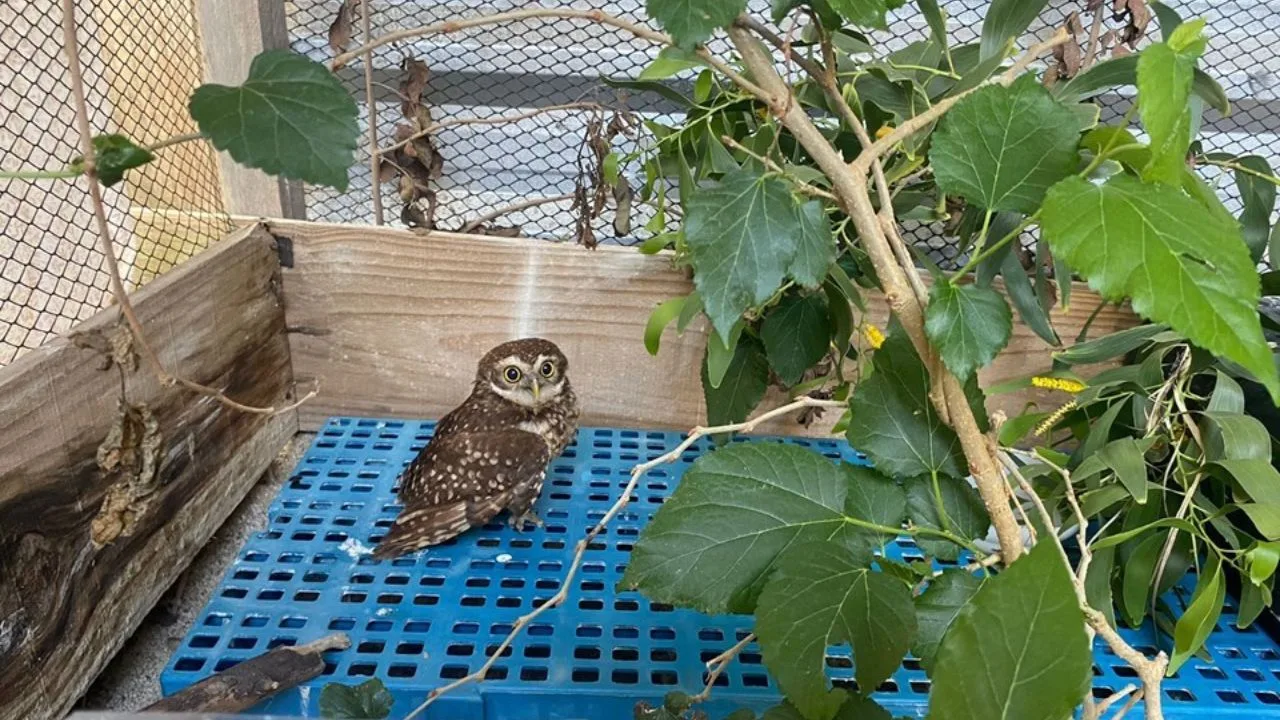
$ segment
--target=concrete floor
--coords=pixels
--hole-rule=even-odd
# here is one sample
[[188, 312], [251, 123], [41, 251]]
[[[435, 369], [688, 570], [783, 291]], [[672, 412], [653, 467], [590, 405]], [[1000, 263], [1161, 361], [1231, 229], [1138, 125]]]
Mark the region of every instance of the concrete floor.
[[268, 507], [312, 440], [312, 434], [297, 435], [289, 446], [284, 448], [265, 474], [160, 601], [93, 684], [76, 709], [81, 710], [137, 711], [161, 698], [159, 677], [173, 650], [178, 646], [248, 536], [265, 528]]

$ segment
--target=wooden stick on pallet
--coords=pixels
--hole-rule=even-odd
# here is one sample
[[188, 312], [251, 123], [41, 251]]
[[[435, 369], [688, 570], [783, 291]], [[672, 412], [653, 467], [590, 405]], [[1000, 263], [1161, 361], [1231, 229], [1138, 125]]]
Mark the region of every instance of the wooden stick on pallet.
[[342, 650], [350, 647], [350, 639], [344, 633], [336, 633], [301, 646], [281, 646], [215, 674], [143, 709], [143, 713], [237, 713], [252, 707], [262, 701], [320, 675], [326, 667], [321, 653], [331, 650]]

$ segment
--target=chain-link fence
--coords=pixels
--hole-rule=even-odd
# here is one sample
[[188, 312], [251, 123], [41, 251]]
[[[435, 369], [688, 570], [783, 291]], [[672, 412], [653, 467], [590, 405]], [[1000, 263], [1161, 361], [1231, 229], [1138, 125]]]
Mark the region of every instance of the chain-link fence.
[[[0, 367], [99, 311], [111, 302], [106, 271], [83, 178], [69, 179], [0, 179]], [[80, 0], [77, 4], [81, 58], [94, 133], [120, 132], [145, 145], [196, 130], [185, 109], [188, 96], [203, 79], [202, 51], [196, 14], [191, 0]], [[106, 201], [121, 272], [131, 287], [136, 287], [223, 235], [230, 227], [223, 205], [216, 155], [205, 143], [187, 143], [164, 149], [150, 165], [129, 172], [124, 181], [106, 190]], [[59, 170], [79, 154], [80, 144], [62, 40], [62, 11], [58, 0], [5, 0], [0, 6], [0, 171]]]
[[[374, 54], [373, 75], [380, 137], [390, 139], [401, 121], [399, 88], [404, 58], [416, 58], [431, 68], [423, 98], [435, 121], [468, 118], [488, 119], [588, 99], [616, 103], [616, 94], [600, 77], [635, 78], [658, 50], [624, 33], [582, 21], [542, 20], [409, 40], [381, 48]], [[447, 128], [435, 136], [445, 164], [437, 183], [436, 227], [451, 229], [494, 209], [538, 198], [563, 198], [507, 215], [503, 222], [532, 237], [572, 238], [576, 214], [570, 210], [578, 150], [586, 121], [581, 110], [544, 114], [508, 125], [464, 125]], [[1235, 110], [1228, 118], [1207, 109], [1201, 136], [1207, 151], [1261, 154], [1280, 166], [1280, 50], [1280, 4], [1271, 0], [1216, 2], [1176, 0], [1169, 3], [1185, 17], [1205, 17], [1213, 37], [1202, 66], [1224, 86]], [[643, 0], [613, 0], [603, 3], [546, 0], [540, 3], [370, 0], [370, 17], [374, 35], [479, 14], [532, 6], [594, 8], [638, 21], [645, 17]], [[308, 218], [336, 222], [371, 222], [373, 214], [367, 156], [353, 172], [350, 190], [344, 193], [312, 188], [306, 194]], [[327, 32], [343, 0], [296, 0], [288, 5], [291, 46], [323, 62], [332, 58]], [[872, 34], [877, 47], [886, 53], [928, 36], [927, 23], [912, 2], [891, 14], [888, 31]], [[943, 0], [953, 44], [976, 42], [990, 0]], [[1053, 1], [1028, 33], [1045, 40], [1076, 11], [1089, 23], [1088, 0]], [[627, 103], [642, 118], [676, 120], [682, 111], [678, 105], [651, 94], [632, 94]], [[955, 250], [933, 225], [907, 228], [940, 264], [954, 265]], [[1130, 104], [1131, 89], [1099, 97], [1104, 120], [1119, 118]], [[388, 223], [399, 224], [395, 183], [381, 186]], [[363, 97], [363, 66], [358, 60], [344, 71], [344, 78], [357, 96]], [[619, 242], [632, 245], [646, 238], [643, 214]], [[1241, 207], [1230, 177], [1217, 184], [1231, 210]], [[770, 0], [751, 0], [749, 10], [761, 17], [769, 15]], [[1103, 29], [1119, 29], [1126, 23], [1107, 13]], [[606, 218], [598, 222], [596, 237], [613, 235]], [[1125, 7], [1126, 1], [1104, 0], [1106, 8]], [[1159, 37], [1154, 18], [1147, 35]], [[712, 50], [727, 50], [721, 41]]]

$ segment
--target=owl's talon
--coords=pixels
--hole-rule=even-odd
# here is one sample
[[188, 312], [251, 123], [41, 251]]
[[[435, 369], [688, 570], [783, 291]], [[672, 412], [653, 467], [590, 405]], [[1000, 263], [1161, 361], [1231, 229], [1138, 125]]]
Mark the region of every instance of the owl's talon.
[[508, 522], [512, 528], [518, 532], [524, 532], [526, 523], [531, 523], [536, 527], [543, 527], [545, 524], [543, 520], [535, 514], [531, 509], [517, 516], [512, 515]]

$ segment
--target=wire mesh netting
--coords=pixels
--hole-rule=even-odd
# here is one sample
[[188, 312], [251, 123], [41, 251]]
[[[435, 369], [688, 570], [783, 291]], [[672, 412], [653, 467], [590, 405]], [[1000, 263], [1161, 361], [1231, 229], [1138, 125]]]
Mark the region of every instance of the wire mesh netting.
[[[111, 302], [106, 270], [83, 178], [54, 180], [0, 179], [0, 367], [99, 311]], [[77, 5], [81, 58], [94, 133], [123, 133], [143, 146], [196, 130], [185, 109], [190, 92], [203, 80], [203, 58], [194, 6], [190, 0], [81, 0]], [[231, 227], [224, 209], [216, 156], [205, 143], [183, 143], [157, 153], [157, 161], [128, 173], [124, 181], [107, 189], [105, 199], [120, 272], [130, 287], [137, 287], [220, 237]], [[79, 155], [80, 144], [63, 46], [61, 5], [55, 0], [6, 0], [0, 7], [0, 171], [58, 170]]]
[[[652, 61], [657, 49], [622, 32], [575, 20], [537, 20], [402, 41], [379, 49], [374, 55], [373, 74], [379, 135], [388, 140], [401, 120], [399, 86], [404, 58], [420, 59], [431, 69], [423, 99], [434, 120], [489, 119], [586, 99], [616, 104], [616, 91], [601, 81], [601, 77], [634, 78]], [[445, 163], [437, 185], [436, 227], [451, 229], [495, 209], [538, 198], [561, 198], [510, 214], [503, 221], [528, 236], [562, 240], [573, 237], [575, 214], [571, 209], [577, 154], [586, 123], [581, 110], [542, 114], [513, 124], [476, 124], [448, 127], [435, 136]], [[1200, 137], [1206, 151], [1261, 155], [1280, 166], [1280, 50], [1280, 4], [1272, 0], [1213, 2], [1179, 0], [1168, 3], [1184, 17], [1203, 17], [1213, 38], [1201, 65], [1224, 86], [1234, 109], [1227, 118], [1207, 108]], [[470, 16], [534, 6], [597, 9], [639, 22], [645, 18], [644, 0], [615, 0], [599, 3], [548, 0], [538, 3], [370, 0], [373, 35]], [[306, 196], [308, 218], [336, 222], [372, 222], [373, 214], [367, 152], [352, 173], [352, 185], [345, 194], [312, 187]], [[296, 0], [287, 7], [293, 48], [322, 61], [333, 58], [327, 33], [342, 0]], [[887, 53], [928, 37], [928, 25], [912, 2], [891, 14], [888, 31], [872, 33], [877, 49]], [[976, 42], [990, 0], [944, 0], [952, 44]], [[1075, 12], [1089, 21], [1088, 0], [1052, 1], [1021, 43], [1047, 38]], [[918, 245], [943, 267], [955, 267], [957, 248], [935, 225], [914, 224], [906, 227]], [[626, 104], [643, 119], [678, 121], [681, 107], [650, 93], [631, 94]], [[1119, 119], [1131, 103], [1132, 87], [1098, 97], [1103, 121]], [[1231, 176], [1208, 174], [1230, 209], [1238, 214], [1242, 206]], [[395, 183], [381, 186], [387, 222], [399, 225]], [[633, 245], [646, 239], [644, 207], [640, 207], [630, 234], [610, 241]], [[357, 60], [344, 71], [344, 81], [363, 99], [363, 65]], [[749, 9], [758, 16], [769, 16], [769, 0], [750, 0]], [[1125, 22], [1105, 11], [1103, 30], [1123, 28]], [[596, 237], [608, 238], [614, 234], [606, 217], [597, 222]], [[688, 91], [690, 73], [672, 83]], [[714, 40], [710, 49], [724, 53], [726, 43]], [[1153, 18], [1147, 37], [1160, 37]], [[1107, 9], [1125, 4], [1106, 0]]]

